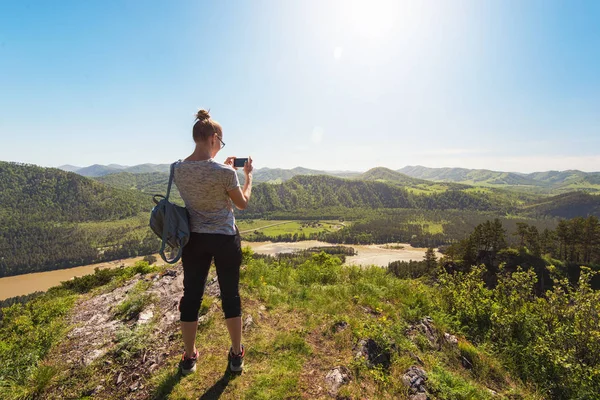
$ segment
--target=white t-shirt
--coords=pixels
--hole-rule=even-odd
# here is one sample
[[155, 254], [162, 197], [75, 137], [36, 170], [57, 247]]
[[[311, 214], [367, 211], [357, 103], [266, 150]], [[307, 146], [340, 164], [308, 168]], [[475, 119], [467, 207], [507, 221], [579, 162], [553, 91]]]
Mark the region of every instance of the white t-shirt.
[[190, 232], [233, 235], [237, 233], [233, 211], [233, 203], [227, 192], [240, 186], [236, 171], [229, 166], [217, 162], [213, 159], [201, 161], [183, 161], [175, 163], [174, 172], [174, 181], [189, 213]]

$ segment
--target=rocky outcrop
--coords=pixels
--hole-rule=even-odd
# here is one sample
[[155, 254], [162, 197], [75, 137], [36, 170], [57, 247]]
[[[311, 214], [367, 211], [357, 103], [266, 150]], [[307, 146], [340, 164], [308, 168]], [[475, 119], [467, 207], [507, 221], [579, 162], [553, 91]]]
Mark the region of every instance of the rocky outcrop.
[[[149, 274], [145, 276], [139, 274], [133, 277], [122, 286], [108, 292], [89, 297], [84, 296], [76, 306], [68, 321], [73, 327], [55, 355], [66, 368], [75, 370], [99, 361], [104, 369], [110, 371], [118, 362], [122, 370], [115, 375], [113, 380], [103, 382], [93, 390], [94, 397], [105, 398], [112, 391], [124, 387], [128, 393], [136, 398], [144, 398], [145, 380], [163, 364], [164, 360], [172, 356], [171, 344], [176, 339], [179, 328], [179, 316], [178, 305], [183, 292], [183, 272], [181, 268], [176, 267], [160, 273]], [[145, 281], [149, 286], [145, 292], [155, 300], [131, 320], [114, 319], [114, 307], [126, 300], [130, 290], [141, 281]], [[119, 333], [132, 332], [137, 329], [147, 329], [145, 333], [148, 344], [140, 354], [133, 355], [126, 364], [114, 358], [104, 356], [110, 353], [118, 359], [121, 354], [117, 351]], [[219, 291], [218, 284], [215, 279], [208, 294], [210, 296]], [[214, 312], [215, 304], [208, 313]]]
[[436, 329], [433, 324], [433, 320], [430, 316], [425, 316], [422, 320], [408, 328], [406, 333], [409, 338], [414, 341], [415, 337], [419, 334], [423, 334], [427, 338], [433, 348], [438, 346], [438, 334]]
[[426, 372], [422, 369], [416, 366], [411, 366], [404, 374], [402, 377], [402, 381], [404, 385], [408, 387], [409, 392], [411, 400], [424, 400], [429, 398], [427, 392], [426, 384], [427, 378]]
[[370, 339], [363, 339], [359, 341], [355, 348], [356, 353], [355, 354], [355, 358], [363, 358], [367, 361], [367, 365], [370, 367], [380, 366], [386, 369], [389, 368], [391, 361], [391, 351], [387, 349], [384, 349], [380, 346], [373, 339], [369, 338]]

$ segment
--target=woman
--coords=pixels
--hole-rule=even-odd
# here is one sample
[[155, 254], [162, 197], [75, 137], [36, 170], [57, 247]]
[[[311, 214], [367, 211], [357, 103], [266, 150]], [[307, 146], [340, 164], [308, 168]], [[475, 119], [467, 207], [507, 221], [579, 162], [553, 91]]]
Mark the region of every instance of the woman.
[[245, 180], [244, 189], [240, 187], [238, 177], [233, 165], [235, 157], [228, 157], [222, 165], [213, 159], [225, 145], [221, 125], [210, 117], [206, 110], [199, 110], [193, 129], [193, 138], [196, 145], [194, 152], [183, 161], [176, 163], [174, 171], [174, 181], [188, 210], [191, 235], [189, 242], [183, 249], [182, 260], [184, 275], [184, 291], [179, 307], [182, 334], [185, 348], [180, 365], [182, 373], [186, 375], [195, 371], [198, 354], [195, 344], [199, 308], [201, 304], [208, 272], [213, 258], [215, 263], [221, 294], [222, 307], [232, 344], [229, 352], [228, 361], [230, 369], [235, 372], [242, 372], [245, 350], [241, 343], [242, 330], [241, 313], [241, 305], [238, 288], [240, 268], [242, 257], [240, 236], [236, 226], [233, 211], [233, 204], [239, 209], [246, 209], [250, 198], [252, 183], [252, 159], [248, 158], [244, 166]]

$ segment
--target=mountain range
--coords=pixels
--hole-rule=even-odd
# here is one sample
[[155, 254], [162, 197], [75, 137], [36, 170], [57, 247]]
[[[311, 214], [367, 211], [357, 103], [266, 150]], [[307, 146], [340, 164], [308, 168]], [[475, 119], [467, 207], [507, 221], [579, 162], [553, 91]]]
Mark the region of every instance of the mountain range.
[[[326, 175], [344, 178], [351, 178], [363, 180], [374, 180], [399, 184], [414, 184], [430, 182], [452, 183], [475, 186], [511, 188], [520, 191], [543, 194], [558, 194], [576, 190], [581, 190], [591, 192], [600, 192], [600, 172], [585, 172], [577, 170], [555, 171], [547, 171], [530, 173], [508, 172], [479, 169], [453, 168], [432, 168], [421, 166], [406, 166], [396, 171], [382, 167], [377, 167], [365, 172], [347, 171], [333, 171], [319, 170], [297, 167], [292, 169], [272, 168], [259, 168], [254, 171], [254, 182], [281, 183], [299, 175]], [[167, 174], [169, 170], [169, 164], [154, 164], [148, 163], [132, 166], [125, 166], [116, 164], [102, 165], [97, 164], [82, 168], [70, 165], [64, 165], [57, 168], [89, 177], [98, 177], [126, 172], [134, 174], [155, 173]], [[243, 181], [243, 173], [239, 170], [240, 177]]]

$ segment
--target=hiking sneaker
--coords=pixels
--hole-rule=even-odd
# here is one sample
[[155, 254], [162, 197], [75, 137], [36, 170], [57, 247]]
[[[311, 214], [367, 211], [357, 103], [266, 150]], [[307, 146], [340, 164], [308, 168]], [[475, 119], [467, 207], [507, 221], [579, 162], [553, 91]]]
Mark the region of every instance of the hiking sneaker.
[[233, 372], [241, 372], [243, 369], [244, 363], [245, 349], [243, 345], [241, 346], [242, 350], [240, 354], [235, 355], [232, 348], [230, 348], [228, 358], [230, 370]]
[[182, 358], [179, 364], [180, 369], [182, 373], [184, 376], [192, 373], [196, 371], [196, 364], [198, 356], [198, 351], [197, 348], [195, 354], [191, 357], [187, 357], [185, 352], [183, 353]]

